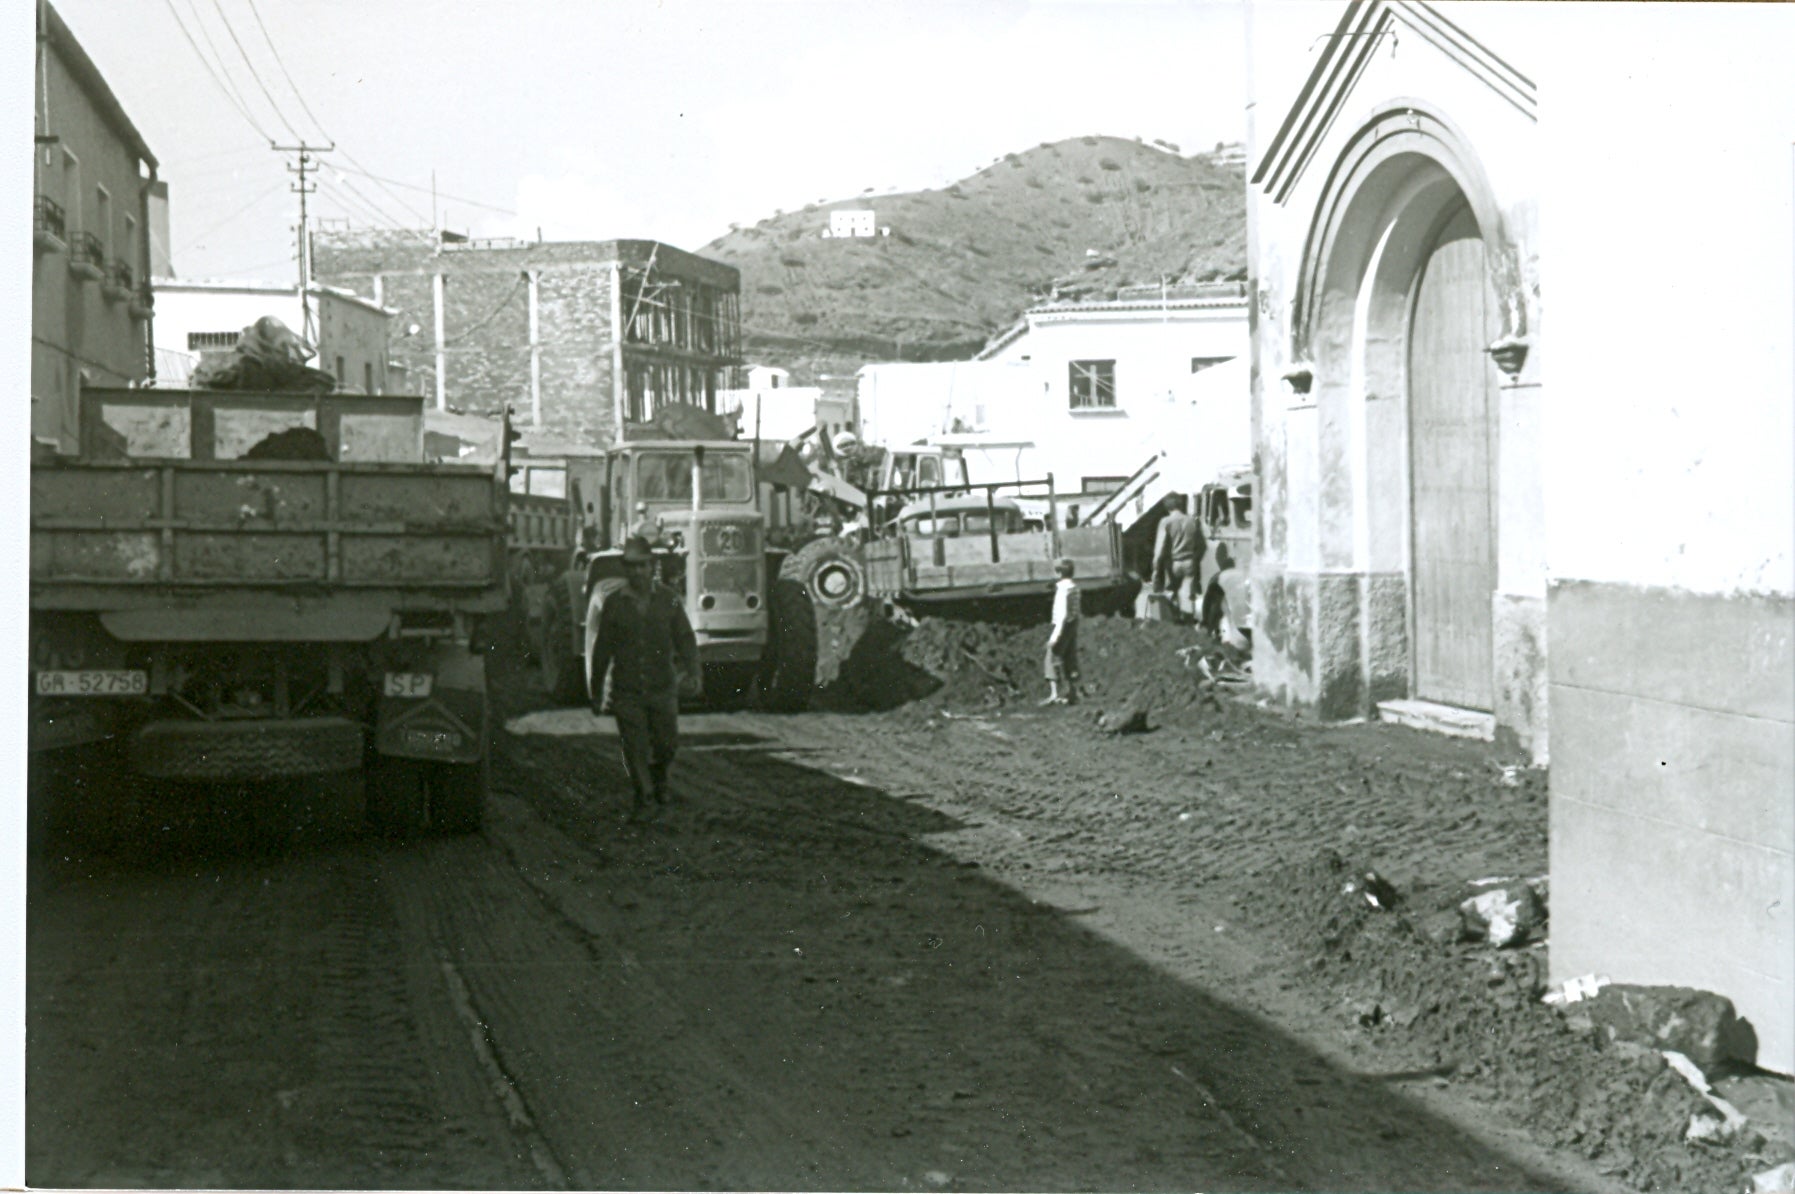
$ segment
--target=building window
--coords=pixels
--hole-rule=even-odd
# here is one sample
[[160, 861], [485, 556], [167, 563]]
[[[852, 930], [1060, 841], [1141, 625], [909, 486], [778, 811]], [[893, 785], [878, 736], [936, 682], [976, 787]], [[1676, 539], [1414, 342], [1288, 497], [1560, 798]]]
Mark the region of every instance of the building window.
[[1192, 357], [1190, 363], [1190, 372], [1194, 374], [1233, 359], [1232, 357]]
[[1114, 374], [1115, 362], [1111, 360], [1072, 361], [1069, 366], [1069, 404], [1071, 409], [1112, 409], [1116, 408]]
[[96, 203], [94, 225], [89, 231], [96, 233], [107, 260], [111, 259], [113, 255], [112, 221], [111, 214], [111, 198], [107, 189], [102, 185], [96, 187], [95, 193]]
[[187, 336], [187, 348], [189, 352], [195, 352], [212, 349], [233, 349], [237, 343], [240, 334], [236, 332], [190, 332]]
[[1115, 492], [1124, 486], [1129, 478], [1125, 476], [1083, 476], [1081, 480], [1081, 493], [1087, 495], [1107, 495]]
[[373, 364], [370, 362], [364, 362], [364, 393], [372, 395], [375, 391], [374, 386], [374, 375]]
[[335, 374], [340, 387], [346, 382], [346, 369], [345, 358], [340, 354], [335, 357]]

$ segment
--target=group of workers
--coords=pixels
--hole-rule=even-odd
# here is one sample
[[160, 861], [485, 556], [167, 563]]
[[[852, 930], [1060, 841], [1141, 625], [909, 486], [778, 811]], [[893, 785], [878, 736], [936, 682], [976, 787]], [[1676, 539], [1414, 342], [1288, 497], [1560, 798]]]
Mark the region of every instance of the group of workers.
[[1205, 588], [1202, 582], [1202, 564], [1208, 549], [1200, 518], [1190, 512], [1187, 495], [1179, 493], [1165, 498], [1168, 509], [1157, 529], [1153, 561], [1153, 592], [1169, 593], [1181, 617], [1197, 621], [1201, 627], [1237, 652], [1250, 652], [1252, 635], [1250, 602], [1244, 577], [1226, 543], [1215, 546], [1215, 573]]

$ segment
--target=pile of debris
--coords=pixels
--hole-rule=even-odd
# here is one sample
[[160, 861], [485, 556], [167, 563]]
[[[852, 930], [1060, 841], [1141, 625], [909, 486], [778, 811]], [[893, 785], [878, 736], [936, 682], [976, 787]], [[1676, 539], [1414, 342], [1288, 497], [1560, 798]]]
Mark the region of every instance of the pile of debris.
[[1792, 1083], [1754, 1070], [1756, 1043], [1727, 1000], [1707, 992], [1613, 984], [1594, 978], [1548, 990], [1545, 953], [1549, 892], [1545, 878], [1497, 878], [1401, 889], [1374, 869], [1327, 850], [1293, 869], [1289, 882], [1264, 892], [1264, 899], [1307, 934], [1307, 967], [1337, 1002], [1346, 1025], [1395, 1063], [1446, 1081], [1473, 1081], [1494, 1092], [1518, 1118], [1641, 1189], [1750, 1190], [1757, 1174], [1772, 1182], [1777, 1167], [1795, 1162]]
[[[1048, 694], [1043, 664], [1048, 627], [928, 617], [913, 621], [873, 617], [859, 626], [826, 627], [820, 647], [819, 679], [828, 708], [886, 709], [923, 698], [940, 707], [985, 709], [1034, 705]], [[1220, 646], [1198, 629], [1115, 617], [1093, 617], [1080, 623], [1081, 694], [1092, 709], [1175, 711], [1214, 702], [1217, 676], [1202, 666]]]

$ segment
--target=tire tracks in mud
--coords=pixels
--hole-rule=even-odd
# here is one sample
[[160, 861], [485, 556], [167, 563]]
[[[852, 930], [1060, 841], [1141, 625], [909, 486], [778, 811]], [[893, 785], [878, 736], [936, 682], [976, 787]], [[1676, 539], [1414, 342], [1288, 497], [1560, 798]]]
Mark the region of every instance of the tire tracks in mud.
[[[625, 829], [602, 817], [612, 835], [605, 898], [581, 891], [584, 909], [623, 942], [654, 942], [636, 961], [658, 1001], [693, 1003], [691, 988], [703, 988], [705, 1010], [720, 1019], [701, 1053], [778, 1112], [750, 1152], [780, 1151], [781, 1137], [808, 1144], [729, 1184], [914, 1189], [940, 1179], [968, 1188], [1077, 1188], [1118, 1172], [1101, 1157], [1146, 1165], [1150, 1183], [1188, 1184], [1194, 1171], [1241, 1189], [1286, 1188], [1263, 1149], [1246, 1147], [1166, 1069], [1143, 1089], [1129, 1053], [1090, 1029], [1080, 999], [1061, 995], [1095, 980], [1056, 959], [1050, 918], [922, 841], [928, 834], [955, 828], [951, 820], [795, 763], [773, 732], [765, 732], [761, 750], [692, 746], [673, 776], [687, 797], [684, 828]], [[592, 743], [534, 737], [532, 768], [548, 776], [590, 756]], [[555, 823], [567, 812], [560, 794], [537, 793], [523, 803]], [[1045, 1056], [1036, 1044], [1044, 1019], [1070, 1047]], [[515, 854], [541, 834], [496, 830]], [[517, 855], [521, 873], [548, 872], [548, 862]], [[704, 1091], [692, 1091], [686, 1111], [707, 1117]], [[587, 794], [600, 809], [621, 811], [613, 793]], [[658, 1180], [678, 1180], [679, 1160], [671, 1155]], [[556, 878], [564, 913], [570, 875]]]

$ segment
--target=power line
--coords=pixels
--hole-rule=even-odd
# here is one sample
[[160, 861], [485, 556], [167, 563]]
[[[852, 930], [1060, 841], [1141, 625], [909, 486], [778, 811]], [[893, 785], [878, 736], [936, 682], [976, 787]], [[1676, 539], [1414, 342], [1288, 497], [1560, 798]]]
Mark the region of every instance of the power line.
[[249, 7], [282, 74], [306, 115], [326, 140], [333, 140], [310, 108], [298, 86], [288, 71], [272, 37], [263, 22], [254, 0], [247, 0]]
[[269, 140], [267, 134], [230, 90], [201, 50], [174, 5], [173, 0], [163, 0], [187, 42], [209, 75], [225, 97], [239, 113], [264, 140]]
[[377, 182], [385, 182], [402, 188], [421, 192], [429, 191], [442, 199], [450, 200], [462, 204], [509, 215], [516, 215], [516, 211], [433, 190], [433, 189], [388, 178], [384, 178], [370, 174], [363, 170], [356, 169], [347, 171]]
[[304, 141], [302, 137], [286, 117], [257, 71], [228, 19], [219, 0], [212, 0], [213, 6], [218, 13], [221, 21], [243, 60], [247, 69], [278, 118], [296, 140]]
[[281, 184], [277, 182], [272, 186], [259, 193], [239, 208], [199, 233], [185, 239], [180, 247], [184, 249], [192, 247], [201, 239], [239, 217], [260, 202], [280, 189]]
[[220, 74], [227, 86], [238, 108], [257, 130], [267, 136], [261, 125], [250, 116], [250, 108], [241, 91], [237, 86], [223, 56], [218, 50], [200, 13], [196, 0], [187, 0], [189, 11], [216, 63]]
[[[371, 204], [361, 193], [341, 187], [336, 184], [341, 180], [330, 180], [332, 185], [325, 193], [337, 202], [344, 210], [369, 221], [374, 225], [397, 231], [411, 231], [407, 227], [398, 223], [387, 213]], [[320, 177], [320, 187], [324, 185], [326, 178]]]

